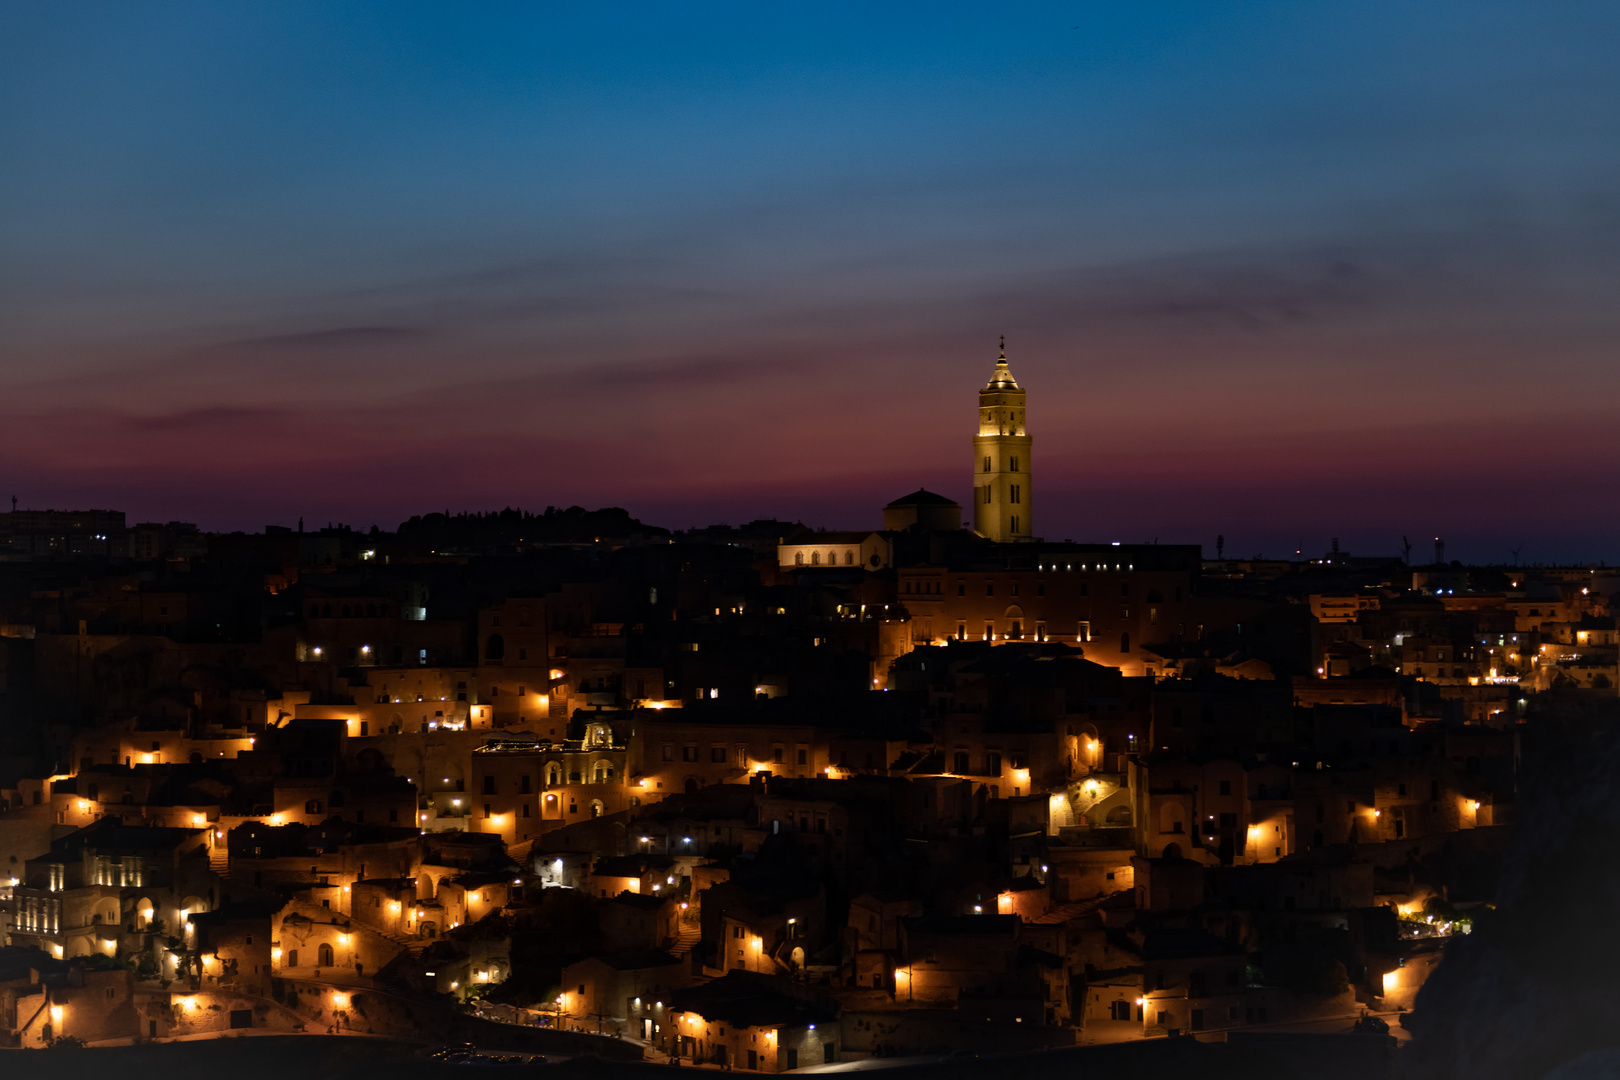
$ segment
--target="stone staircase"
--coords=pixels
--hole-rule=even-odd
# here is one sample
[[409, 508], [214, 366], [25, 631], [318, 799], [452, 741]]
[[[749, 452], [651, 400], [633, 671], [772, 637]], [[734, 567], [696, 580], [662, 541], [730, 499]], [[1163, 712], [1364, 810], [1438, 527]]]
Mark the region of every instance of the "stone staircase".
[[222, 843], [218, 843], [210, 852], [210, 868], [221, 880], [229, 880], [230, 875], [229, 868], [229, 859], [228, 848]]
[[669, 951], [676, 959], [682, 959], [692, 950], [699, 941], [701, 936], [701, 926], [696, 922], [686, 922], [682, 921], [679, 935]]

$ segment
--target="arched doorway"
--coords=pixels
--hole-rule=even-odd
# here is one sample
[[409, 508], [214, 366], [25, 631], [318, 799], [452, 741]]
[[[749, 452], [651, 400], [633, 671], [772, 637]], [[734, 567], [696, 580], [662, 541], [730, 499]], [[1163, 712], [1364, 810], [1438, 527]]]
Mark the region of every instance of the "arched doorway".
[[318, 966], [325, 967], [329, 967], [333, 966], [335, 962], [335, 958], [333, 950], [330, 944], [326, 943], [321, 943], [318, 949]]

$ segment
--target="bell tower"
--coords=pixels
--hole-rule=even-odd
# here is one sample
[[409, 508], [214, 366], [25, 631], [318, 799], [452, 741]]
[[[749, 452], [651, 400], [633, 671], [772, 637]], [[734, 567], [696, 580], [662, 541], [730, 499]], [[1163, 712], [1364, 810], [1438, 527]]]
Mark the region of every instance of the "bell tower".
[[974, 531], [996, 542], [1026, 541], [1032, 539], [1032, 497], [1031, 440], [1025, 425], [1025, 393], [1008, 370], [1003, 337], [1000, 355], [989, 383], [979, 391], [978, 433], [973, 439], [975, 456]]

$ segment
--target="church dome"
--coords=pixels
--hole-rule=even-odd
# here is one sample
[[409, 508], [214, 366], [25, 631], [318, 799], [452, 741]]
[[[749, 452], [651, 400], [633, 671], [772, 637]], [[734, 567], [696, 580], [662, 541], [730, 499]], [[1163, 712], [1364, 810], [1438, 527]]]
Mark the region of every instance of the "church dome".
[[895, 532], [918, 527], [925, 531], [956, 531], [962, 527], [962, 510], [961, 505], [946, 497], [921, 488], [886, 505], [883, 513], [885, 530]]
[[960, 508], [959, 504], [944, 496], [919, 488], [918, 490], [895, 500], [888, 504], [885, 509], [918, 506], [944, 506]]

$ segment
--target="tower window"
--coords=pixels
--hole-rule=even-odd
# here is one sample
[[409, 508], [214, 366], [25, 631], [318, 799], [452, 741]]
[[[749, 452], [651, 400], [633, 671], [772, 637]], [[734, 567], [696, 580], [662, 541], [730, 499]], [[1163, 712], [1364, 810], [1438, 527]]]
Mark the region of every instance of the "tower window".
[[984, 499], [984, 503], [988, 504], [992, 502], [992, 497], [993, 487], [990, 485], [985, 485], [983, 489]]
[[990, 456], [985, 456], [983, 460], [983, 467], [982, 471], [987, 473], [992, 471], [992, 464]]
[[1013, 533], [1017, 533], [1021, 531], [1021, 524], [1018, 515], [1011, 516], [1011, 530]]
[[1020, 485], [1015, 484], [1010, 486], [1010, 503], [1017, 504], [1021, 502], [1021, 492]]
[[1016, 455], [1010, 458], [1009, 471], [1014, 472], [1020, 471], [1019, 466], [1019, 459]]

